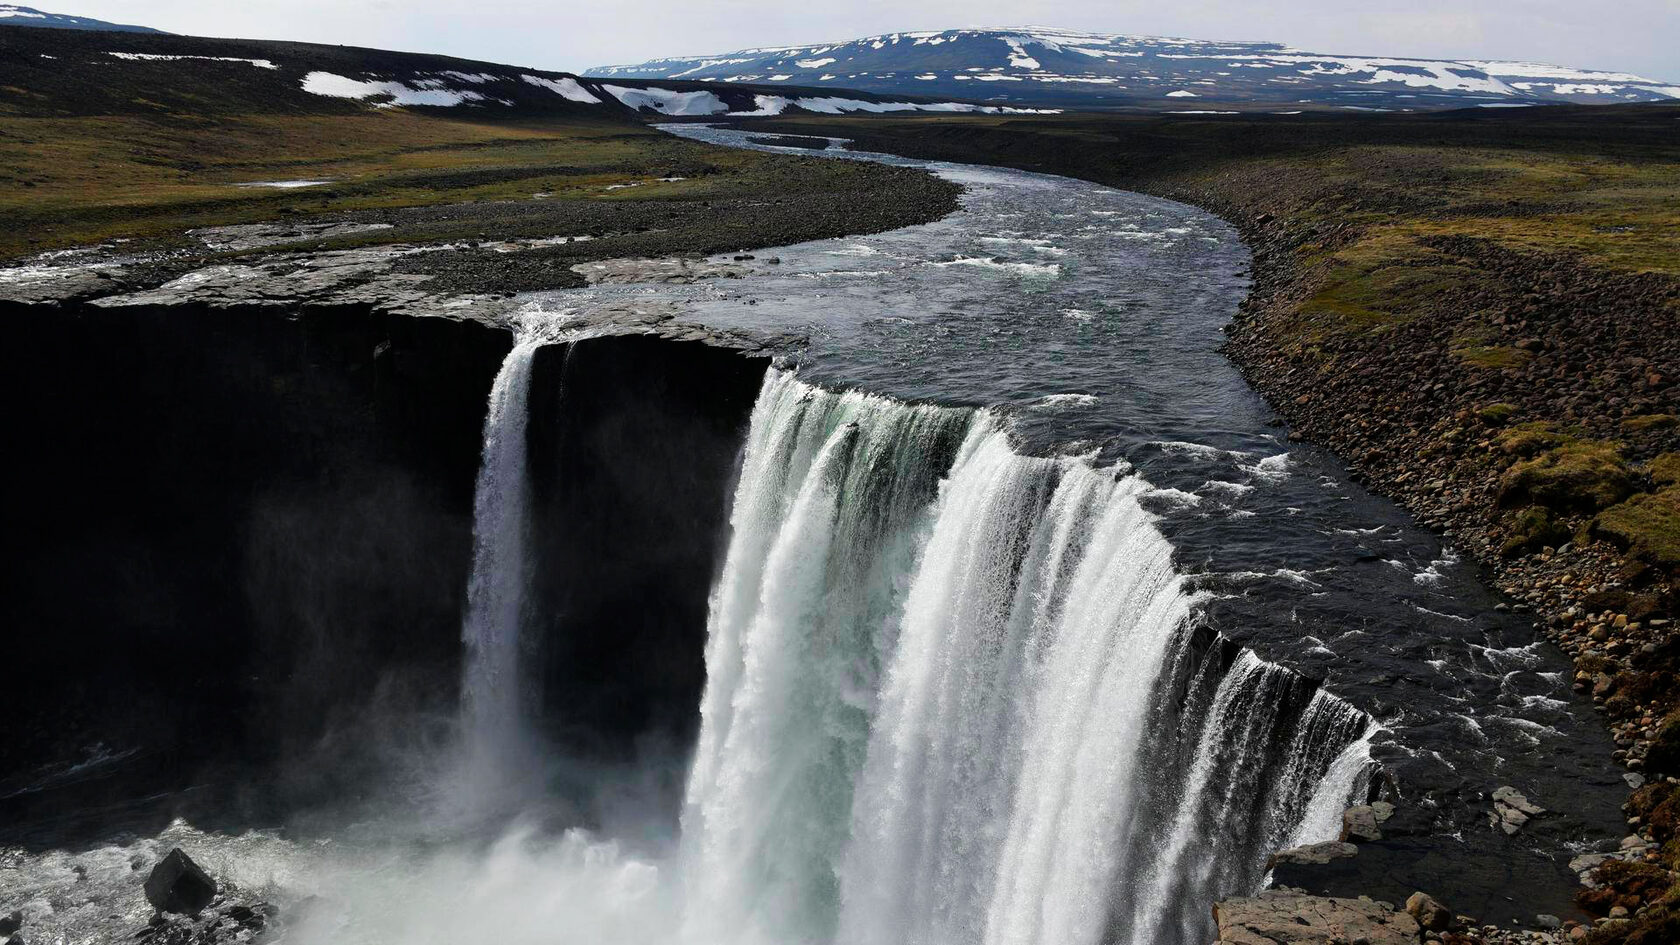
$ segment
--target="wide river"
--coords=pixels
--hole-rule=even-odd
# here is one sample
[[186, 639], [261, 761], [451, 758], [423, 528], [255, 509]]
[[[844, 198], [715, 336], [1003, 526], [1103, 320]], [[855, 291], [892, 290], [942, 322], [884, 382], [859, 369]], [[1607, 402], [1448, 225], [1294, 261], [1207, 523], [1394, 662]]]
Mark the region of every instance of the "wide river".
[[[1290, 440], [1279, 419], [1221, 352], [1222, 334], [1248, 290], [1249, 253], [1232, 226], [1195, 207], [1063, 177], [850, 151], [836, 138], [807, 149], [776, 146], [772, 135], [684, 122], [661, 127], [672, 134], [724, 145], [925, 168], [964, 187], [960, 211], [936, 222], [887, 232], [754, 252], [743, 276], [681, 285], [609, 285], [537, 296], [531, 306], [559, 314], [634, 301], [674, 303], [684, 321], [784, 340], [777, 351], [806, 381], [918, 401], [991, 407], [1009, 417], [1019, 448], [1029, 453], [1087, 454], [1132, 465], [1156, 488], [1146, 501], [1177, 553], [1176, 565], [1215, 596], [1206, 607], [1213, 627], [1271, 660], [1293, 667], [1373, 715], [1384, 726], [1371, 750], [1401, 798], [1432, 813], [1466, 875], [1456, 886], [1484, 886], [1476, 904], [1495, 909], [1513, 882], [1551, 889], [1536, 899], [1562, 907], [1575, 878], [1562, 865], [1569, 855], [1620, 836], [1621, 783], [1601, 721], [1571, 695], [1569, 664], [1523, 614], [1505, 609], [1443, 537], [1417, 527], [1401, 509], [1356, 485], [1336, 457]], [[1509, 839], [1488, 824], [1491, 791], [1512, 784], [1553, 812], [1535, 828]]]

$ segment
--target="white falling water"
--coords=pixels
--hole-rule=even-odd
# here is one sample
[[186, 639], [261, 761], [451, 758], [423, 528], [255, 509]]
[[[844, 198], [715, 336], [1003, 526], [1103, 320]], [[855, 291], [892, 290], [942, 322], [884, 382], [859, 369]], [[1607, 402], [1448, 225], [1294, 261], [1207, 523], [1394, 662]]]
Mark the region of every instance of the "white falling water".
[[706, 942], [762, 936], [772, 941], [826, 940], [837, 895], [830, 859], [848, 835], [851, 788], [869, 737], [880, 654], [895, 634], [904, 574], [912, 564], [917, 531], [967, 418], [957, 411], [905, 406], [875, 396], [817, 391], [780, 372], [772, 372], [756, 406], [732, 518], [733, 539], [712, 605], [701, 735], [689, 784], [683, 826], [688, 872], [689, 936]]
[[[1205, 938], [1211, 899], [1258, 883], [1268, 842], [1293, 830], [1334, 754], [1359, 733], [1321, 720], [1344, 715], [1291, 672], [1243, 653], [1232, 666], [1189, 652], [1195, 600], [1172, 567], [1172, 550], [1138, 502], [1143, 480], [1072, 459], [1021, 457], [991, 415], [909, 406], [866, 395], [823, 392], [773, 370], [755, 409], [733, 515], [731, 544], [711, 609], [701, 733], [684, 812], [685, 930], [690, 940], [933, 945], [1127, 942], [1154, 945]], [[1206, 699], [1171, 697], [1183, 671], [1206, 678]], [[1170, 757], [1193, 758], [1186, 771], [1173, 770]], [[1326, 799], [1353, 787], [1322, 786]]]
[[462, 698], [466, 803], [479, 810], [491, 809], [505, 801], [515, 772], [529, 756], [521, 699], [519, 656], [529, 570], [527, 547], [529, 485], [527, 475], [527, 432], [530, 376], [536, 350], [546, 341], [538, 336], [520, 335], [494, 380], [485, 421], [482, 459], [475, 490], [473, 560], [462, 632], [465, 652]]
[[1339, 752], [1325, 770], [1303, 808], [1300, 818], [1286, 841], [1276, 845], [1281, 848], [1337, 839], [1342, 825], [1341, 815], [1348, 803], [1361, 801], [1367, 795], [1375, 763], [1371, 755], [1372, 741], [1381, 728], [1364, 720], [1364, 732]]

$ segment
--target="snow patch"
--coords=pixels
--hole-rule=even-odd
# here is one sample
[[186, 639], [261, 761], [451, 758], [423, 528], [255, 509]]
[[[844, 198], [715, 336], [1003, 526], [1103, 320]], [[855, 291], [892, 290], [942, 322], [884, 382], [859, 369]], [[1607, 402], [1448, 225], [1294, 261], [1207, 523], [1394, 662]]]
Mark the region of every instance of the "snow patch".
[[[412, 105], [421, 105], [451, 107], [471, 102], [480, 102], [488, 100], [486, 96], [473, 91], [431, 87], [418, 88], [396, 80], [360, 80], [322, 71], [308, 73], [302, 81], [302, 88], [309, 93], [329, 97], [356, 99], [366, 99], [378, 96], [390, 96], [391, 102], [381, 103], [381, 107]], [[434, 85], [437, 80], [430, 80], [425, 84]]]
[[521, 78], [526, 83], [555, 92], [569, 101], [585, 104], [599, 104], [601, 100], [571, 77], [552, 79], [522, 73]]
[[294, 189], [320, 186], [333, 182], [329, 179], [295, 179], [293, 180], [258, 181], [236, 183], [234, 186], [244, 188]]
[[729, 111], [727, 104], [715, 94], [708, 91], [681, 92], [655, 87], [640, 89], [611, 85], [603, 85], [602, 89], [628, 107], [635, 109], [647, 108], [665, 115], [678, 116], [699, 116], [723, 114]]
[[275, 70], [279, 67], [270, 60], [229, 57], [219, 57], [196, 55], [177, 55], [116, 52], [106, 52], [110, 57], [132, 61], [174, 61], [191, 60], [221, 62], [240, 63], [267, 70]]

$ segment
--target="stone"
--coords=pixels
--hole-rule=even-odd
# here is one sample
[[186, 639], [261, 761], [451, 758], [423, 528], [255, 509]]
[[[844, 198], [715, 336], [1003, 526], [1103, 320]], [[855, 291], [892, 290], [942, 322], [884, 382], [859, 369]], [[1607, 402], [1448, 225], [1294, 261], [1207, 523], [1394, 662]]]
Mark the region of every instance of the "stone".
[[1603, 672], [1596, 674], [1593, 680], [1592, 691], [1592, 695], [1596, 697], [1604, 697], [1608, 695], [1613, 691], [1615, 684], [1614, 678]]
[[1508, 835], [1513, 835], [1533, 817], [1545, 813], [1545, 809], [1531, 802], [1520, 792], [1510, 786], [1503, 786], [1493, 793], [1494, 810], [1490, 817], [1490, 823], [1499, 828]]
[[1387, 822], [1395, 814], [1396, 810], [1395, 806], [1391, 803], [1383, 801], [1375, 801], [1370, 806], [1379, 825]]
[[1534, 804], [1521, 793], [1513, 787], [1505, 786], [1496, 790], [1492, 796], [1496, 804], [1503, 804], [1518, 810], [1530, 816], [1536, 816], [1547, 812], [1544, 808]]
[[1582, 876], [1584, 881], [1589, 874], [1605, 861], [1612, 858], [1610, 854], [1584, 854], [1572, 858], [1568, 863], [1570, 870]]
[[1379, 828], [1375, 812], [1369, 804], [1347, 808], [1342, 815], [1342, 832], [1341, 837], [1342, 841], [1367, 842], [1381, 840], [1383, 836]]
[[1407, 900], [1405, 906], [1406, 913], [1412, 916], [1422, 928], [1431, 931], [1446, 931], [1453, 923], [1453, 913], [1431, 896], [1419, 891], [1412, 894]]
[[1314, 866], [1327, 864], [1336, 860], [1356, 856], [1359, 848], [1350, 843], [1339, 841], [1326, 841], [1278, 851], [1268, 858], [1266, 868], [1268, 872], [1280, 864]]
[[0, 936], [9, 936], [19, 931], [23, 923], [23, 915], [21, 910], [15, 910], [8, 915], [0, 917]]
[[1562, 921], [1559, 917], [1548, 914], [1540, 914], [1535, 917], [1536, 923], [1540, 928], [1547, 929], [1558, 929], [1562, 927]]
[[217, 887], [215, 881], [180, 849], [176, 847], [154, 867], [144, 884], [146, 898], [158, 912], [195, 915], [209, 905], [216, 895]]
[[1416, 945], [1421, 938], [1417, 920], [1405, 913], [1393, 911], [1373, 901], [1309, 896], [1272, 890], [1255, 897], [1226, 900], [1215, 905], [1214, 912], [1221, 945], [1330, 945], [1334, 943], [1364, 942], [1368, 945]]

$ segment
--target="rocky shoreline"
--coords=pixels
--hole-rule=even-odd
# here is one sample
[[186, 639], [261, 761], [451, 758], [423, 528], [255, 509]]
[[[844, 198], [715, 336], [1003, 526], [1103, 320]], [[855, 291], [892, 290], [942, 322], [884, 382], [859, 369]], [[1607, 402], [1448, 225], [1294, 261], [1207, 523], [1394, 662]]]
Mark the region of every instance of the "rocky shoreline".
[[[1294, 324], [1317, 274], [1301, 264], [1302, 245], [1321, 235], [1287, 219], [1241, 207], [1229, 192], [1202, 190], [1164, 193], [1214, 210], [1237, 224], [1255, 253], [1255, 287], [1229, 331], [1226, 352], [1291, 427], [1291, 438], [1325, 446], [1344, 460], [1362, 485], [1397, 501], [1451, 546], [1471, 556], [1516, 612], [1533, 615], [1536, 627], [1575, 660], [1574, 690], [1606, 714], [1632, 796], [1626, 809], [1630, 833], [1614, 858], [1576, 858], [1585, 888], [1578, 901], [1598, 921], [1524, 933], [1463, 922], [1425, 938], [1450, 942], [1663, 942], [1680, 933], [1680, 912], [1665, 894], [1680, 882], [1674, 819], [1680, 786], [1680, 636], [1672, 615], [1680, 612], [1675, 571], [1613, 542], [1595, 528], [1595, 514], [1610, 506], [1577, 495], [1600, 487], [1590, 479], [1570, 483], [1553, 499], [1516, 507], [1545, 509], [1552, 532], [1539, 540], [1524, 534], [1522, 516], [1509, 515], [1511, 483], [1534, 453], [1525, 451], [1525, 426], [1497, 407], [1517, 400], [1539, 417], [1560, 397], [1570, 421], [1602, 429], [1624, 414], [1618, 392], [1630, 391], [1636, 405], [1626, 416], [1671, 415], [1678, 405], [1674, 359], [1680, 340], [1673, 314], [1680, 288], [1674, 279], [1609, 276], [1565, 261], [1518, 259], [1487, 245], [1457, 248], [1509, 280], [1556, 280], [1562, 291], [1539, 299], [1492, 298], [1485, 287], [1462, 301], [1465, 306], [1505, 305], [1521, 314], [1508, 321], [1520, 349], [1548, 353], [1568, 371], [1555, 378], [1507, 367], [1490, 378], [1453, 362], [1449, 314], [1377, 344], [1350, 345], [1329, 355], [1302, 343]], [[1583, 333], [1573, 316], [1606, 314], [1611, 299], [1630, 303], [1614, 315], [1639, 341], [1608, 341], [1617, 334], [1596, 321]], [[1653, 878], [1659, 895], [1591, 895], [1597, 888]], [[1637, 445], [1646, 460], [1672, 454], [1673, 437], [1654, 436]], [[1604, 863], [1644, 863], [1651, 869], [1629, 877]], [[1610, 377], [1586, 390], [1571, 381]], [[1333, 941], [1329, 938], [1274, 938], [1278, 941]], [[1635, 927], [1649, 923], [1655, 938]], [[1601, 303], [1583, 309], [1582, 297]]]
[[[1198, 205], [1234, 223], [1253, 252], [1253, 288], [1229, 330], [1225, 352], [1288, 424], [1291, 438], [1327, 447], [1368, 489], [1392, 499], [1485, 570], [1486, 580], [1576, 662], [1574, 690], [1606, 714], [1631, 795], [1621, 853], [1587, 865], [1578, 904], [1596, 924], [1517, 932], [1462, 923], [1423, 935], [1448, 941], [1680, 941], [1680, 841], [1675, 840], [1680, 783], [1680, 442], [1680, 278], [1673, 273], [1673, 244], [1656, 250], [1653, 269], [1603, 262], [1623, 248], [1606, 239], [1667, 224], [1592, 225], [1600, 242], [1578, 240], [1513, 248], [1512, 240], [1431, 234], [1487, 217], [1490, 231], [1534, 232], [1527, 221], [1559, 215], [1565, 191], [1546, 191], [1488, 205], [1462, 203], [1476, 177], [1454, 161], [1497, 147], [1557, 153], [1562, 166], [1623, 161], [1633, 175], [1652, 161], [1674, 160], [1673, 148], [1650, 137], [1680, 109], [1646, 112], [1546, 111], [1563, 121], [1497, 124], [1480, 116], [1359, 121], [1179, 121], [1139, 116], [960, 122], [778, 120], [754, 128], [851, 137], [858, 148], [1070, 175]], [[1276, 941], [1330, 941], [1308, 922]], [[1254, 941], [1238, 922], [1229, 941]], [[1252, 906], [1275, 914], [1279, 899]]]
[[[1220, 916], [1292, 915], [1273, 938], [1253, 931], [1253, 922], [1221, 919], [1221, 941], [1444, 940], [1448, 942], [1672, 942], [1680, 939], [1680, 847], [1674, 832], [1680, 801], [1680, 566], [1680, 277], [1672, 276], [1673, 249], [1655, 251], [1655, 271], [1603, 264], [1621, 245], [1579, 240], [1519, 247], [1492, 234], [1534, 231], [1528, 220], [1559, 216], [1563, 192], [1522, 193], [1494, 206], [1463, 202], [1480, 170], [1454, 163], [1489, 148], [1529, 148], [1570, 160], [1626, 161], [1632, 174], [1673, 151], [1649, 138], [1676, 109], [1616, 115], [1548, 110], [1562, 122], [1496, 125], [1480, 117], [1378, 121], [1176, 121], [1138, 116], [988, 121], [773, 121], [774, 132], [849, 136], [865, 149], [1058, 173], [1193, 203], [1232, 222], [1253, 250], [1253, 289], [1229, 329], [1225, 352], [1290, 427], [1290, 437], [1332, 449], [1365, 487], [1394, 500], [1482, 569], [1488, 582], [1576, 662], [1575, 691], [1606, 714], [1631, 794], [1621, 852], [1571, 863], [1584, 882], [1577, 904], [1592, 921], [1517, 932], [1460, 920], [1411, 934], [1382, 923], [1358, 933], [1321, 932], [1311, 910], [1347, 911], [1333, 900], [1258, 900], [1222, 906]], [[1599, 240], [1661, 224], [1603, 225], [1587, 216]], [[1523, 811], [1508, 805], [1512, 819], [1490, 809], [1490, 829], [1519, 829]], [[1489, 237], [1432, 234], [1486, 218]]]

